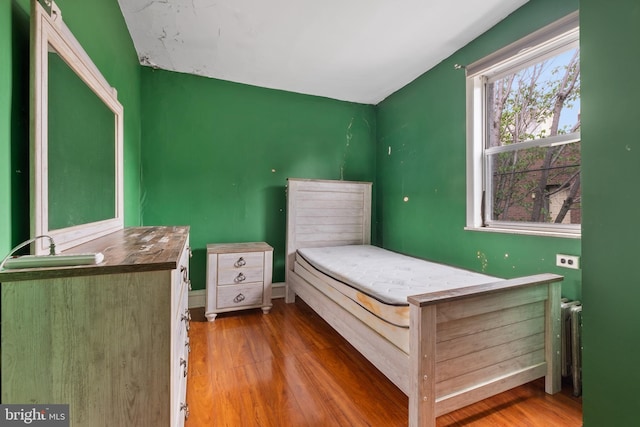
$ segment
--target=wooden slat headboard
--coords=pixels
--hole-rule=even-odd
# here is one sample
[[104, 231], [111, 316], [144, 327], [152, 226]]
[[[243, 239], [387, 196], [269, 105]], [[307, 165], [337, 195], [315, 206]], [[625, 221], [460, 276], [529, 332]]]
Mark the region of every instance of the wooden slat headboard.
[[287, 203], [286, 275], [292, 269], [296, 250], [303, 247], [336, 246], [354, 244], [370, 244], [371, 236], [371, 193], [372, 183], [366, 182], [296, 179], [288, 178]]

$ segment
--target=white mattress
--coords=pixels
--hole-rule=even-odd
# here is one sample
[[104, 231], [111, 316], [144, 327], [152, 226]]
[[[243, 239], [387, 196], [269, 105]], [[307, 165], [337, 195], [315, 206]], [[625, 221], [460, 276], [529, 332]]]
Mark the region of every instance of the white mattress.
[[400, 306], [408, 306], [407, 296], [421, 294], [493, 282], [500, 279], [490, 276], [407, 256], [373, 246], [365, 245], [340, 246], [298, 249], [299, 254], [308, 262], [324, 273], [387, 305]]

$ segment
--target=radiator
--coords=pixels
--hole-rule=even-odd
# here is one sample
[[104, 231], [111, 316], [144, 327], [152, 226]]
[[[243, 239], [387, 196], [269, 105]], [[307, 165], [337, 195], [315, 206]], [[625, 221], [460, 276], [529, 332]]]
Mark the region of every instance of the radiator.
[[573, 387], [573, 396], [580, 396], [582, 392], [582, 344], [581, 340], [582, 320], [582, 306], [580, 301], [570, 301], [563, 298], [561, 304], [562, 317], [561, 338], [561, 369], [563, 377], [570, 377]]

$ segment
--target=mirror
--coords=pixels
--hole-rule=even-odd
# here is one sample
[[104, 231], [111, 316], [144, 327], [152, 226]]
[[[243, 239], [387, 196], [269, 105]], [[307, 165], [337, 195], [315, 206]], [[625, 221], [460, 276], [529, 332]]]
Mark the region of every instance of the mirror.
[[[123, 228], [123, 109], [117, 98], [116, 90], [110, 86], [62, 20], [62, 14], [55, 3], [45, 0], [46, 9], [36, 0], [32, 0], [31, 133], [31, 201], [32, 205], [31, 228], [32, 237], [48, 234], [54, 239], [58, 252]], [[39, 239], [34, 253], [43, 254], [49, 253], [48, 240]]]

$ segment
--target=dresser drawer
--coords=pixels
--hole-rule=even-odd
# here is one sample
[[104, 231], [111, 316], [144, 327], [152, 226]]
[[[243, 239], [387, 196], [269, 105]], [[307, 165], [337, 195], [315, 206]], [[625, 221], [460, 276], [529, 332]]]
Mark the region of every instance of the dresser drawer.
[[173, 298], [172, 303], [172, 312], [174, 317], [179, 317], [180, 315], [188, 305], [188, 292], [190, 287], [189, 270], [189, 262], [191, 251], [188, 238], [178, 261], [177, 267], [174, 271], [174, 283], [172, 289]]
[[217, 292], [217, 308], [220, 309], [237, 307], [261, 305], [263, 298], [263, 287], [261, 282], [256, 284], [252, 284], [222, 287], [218, 287]]
[[179, 386], [179, 393], [178, 406], [174, 410], [175, 417], [173, 427], [180, 427], [184, 426], [185, 422], [189, 415], [189, 410], [188, 405], [186, 401], [186, 388], [187, 382], [185, 377], [182, 377]]

